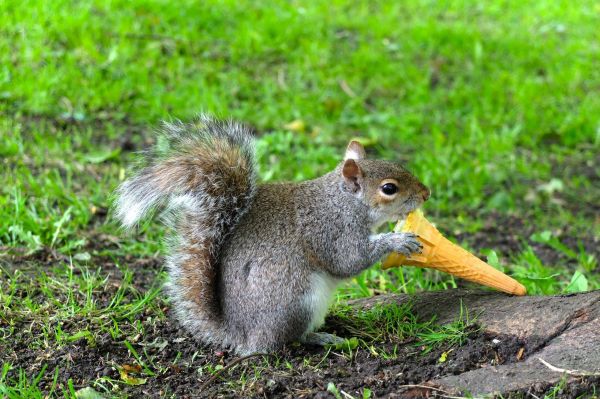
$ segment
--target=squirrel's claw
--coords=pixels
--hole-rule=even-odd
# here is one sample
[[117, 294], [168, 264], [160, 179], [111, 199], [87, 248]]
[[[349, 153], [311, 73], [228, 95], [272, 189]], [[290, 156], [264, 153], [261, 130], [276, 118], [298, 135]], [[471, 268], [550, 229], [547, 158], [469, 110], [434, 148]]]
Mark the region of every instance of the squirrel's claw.
[[417, 235], [413, 233], [407, 232], [402, 232], [400, 233], [393, 233], [394, 243], [394, 247], [393, 251], [400, 253], [406, 256], [409, 256], [414, 253], [422, 253], [423, 246], [419, 240]]

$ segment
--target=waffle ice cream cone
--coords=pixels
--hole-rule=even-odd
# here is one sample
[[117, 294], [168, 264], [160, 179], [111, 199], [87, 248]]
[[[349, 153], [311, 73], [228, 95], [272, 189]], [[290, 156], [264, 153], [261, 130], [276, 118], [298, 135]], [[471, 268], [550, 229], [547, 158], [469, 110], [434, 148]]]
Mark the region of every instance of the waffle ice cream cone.
[[494, 268], [459, 246], [446, 239], [423, 215], [421, 211], [417, 210], [409, 214], [406, 220], [402, 226], [398, 225], [399, 231], [412, 232], [418, 235], [420, 241], [423, 245], [423, 252], [419, 254], [414, 254], [408, 257], [398, 253], [392, 253], [384, 261], [382, 265], [383, 269], [404, 265], [431, 268], [451, 274], [455, 276], [511, 294], [518, 295], [526, 295], [526, 288], [515, 280]]

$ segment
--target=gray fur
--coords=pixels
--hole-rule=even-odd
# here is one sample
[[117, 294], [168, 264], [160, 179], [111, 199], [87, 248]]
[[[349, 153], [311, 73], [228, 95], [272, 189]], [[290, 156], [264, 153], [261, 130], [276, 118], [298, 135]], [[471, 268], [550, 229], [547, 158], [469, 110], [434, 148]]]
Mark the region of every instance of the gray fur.
[[[361, 170], [359, 175], [351, 181], [343, 175], [344, 162], [331, 172], [317, 179], [300, 183], [279, 183], [254, 186], [255, 174], [253, 167], [248, 170], [244, 189], [229, 189], [227, 196], [216, 198], [209, 195], [208, 185], [226, 181], [231, 168], [214, 168], [218, 173], [202, 178], [194, 190], [181, 190], [182, 181], [174, 179], [168, 189], [156, 192], [156, 166], [177, 155], [195, 153], [187, 146], [210, 145], [212, 136], [231, 138], [231, 142], [242, 147], [241, 156], [253, 157], [250, 133], [238, 124], [217, 122], [206, 117], [202, 120], [205, 126], [199, 130], [192, 125], [177, 124], [166, 127], [175, 140], [174, 152], [155, 155], [148, 166], [118, 188], [117, 214], [126, 226], [134, 225], [145, 213], [159, 204], [167, 208], [164, 218], [176, 233], [167, 261], [170, 277], [168, 288], [178, 320], [202, 342], [216, 344], [242, 354], [278, 349], [284, 343], [301, 339], [311, 342], [315, 340], [314, 330], [322, 323], [329, 300], [338, 282], [358, 274], [391, 251], [409, 254], [419, 250], [421, 246], [414, 235], [402, 233], [373, 234], [372, 230], [382, 223], [404, 217], [427, 198], [428, 190], [411, 174], [396, 163], [363, 159], [364, 152], [353, 143], [348, 152]], [[394, 178], [401, 184], [399, 195], [392, 201], [377, 201], [381, 179]], [[186, 279], [198, 277], [195, 270], [189, 271], [190, 262], [197, 265], [198, 275], [205, 276], [193, 287], [186, 286]], [[206, 303], [189, 296], [197, 288], [203, 293]], [[200, 257], [208, 245], [210, 257]], [[134, 214], [127, 215], [130, 207], [134, 207]], [[244, 160], [250, 166], [254, 160]]]

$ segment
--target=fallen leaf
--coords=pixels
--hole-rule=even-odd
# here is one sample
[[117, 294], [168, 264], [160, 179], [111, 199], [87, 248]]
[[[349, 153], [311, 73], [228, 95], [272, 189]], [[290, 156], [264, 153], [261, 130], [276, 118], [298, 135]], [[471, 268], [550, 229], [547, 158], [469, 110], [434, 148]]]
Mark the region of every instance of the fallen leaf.
[[523, 347], [521, 347], [518, 352], [517, 355], [517, 359], [518, 361], [522, 360], [524, 353], [525, 348]]
[[73, 256], [74, 259], [80, 261], [87, 261], [91, 260], [91, 255], [87, 252], [80, 252], [82, 253], [78, 253]]
[[438, 363], [442, 363], [446, 362], [447, 358], [448, 352], [443, 352], [440, 356], [438, 360]]
[[453, 350], [452, 348], [451, 350], [443, 352], [438, 360], [439, 363], [443, 363], [447, 361], [448, 356]]
[[306, 125], [304, 121], [300, 119], [297, 119], [284, 125], [283, 127], [288, 130], [301, 133], [305, 131], [306, 127]]
[[122, 369], [129, 373], [140, 373], [142, 370], [141, 366], [136, 364], [137, 365], [132, 365], [126, 364], [121, 366]]
[[125, 382], [126, 384], [135, 386], [138, 385], [142, 385], [146, 383], [148, 379], [144, 378], [136, 377], [129, 374], [136, 374], [141, 372], [142, 368], [138, 365], [130, 365], [126, 364], [121, 366], [117, 366], [121, 380]]

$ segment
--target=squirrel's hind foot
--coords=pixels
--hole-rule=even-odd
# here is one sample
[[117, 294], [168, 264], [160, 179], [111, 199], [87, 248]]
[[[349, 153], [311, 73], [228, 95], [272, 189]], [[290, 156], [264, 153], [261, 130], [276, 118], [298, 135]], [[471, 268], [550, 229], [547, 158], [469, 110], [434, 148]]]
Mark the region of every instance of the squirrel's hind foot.
[[322, 332], [311, 332], [303, 336], [300, 341], [304, 344], [320, 346], [327, 346], [331, 345], [335, 346], [343, 344], [346, 340], [333, 334]]

